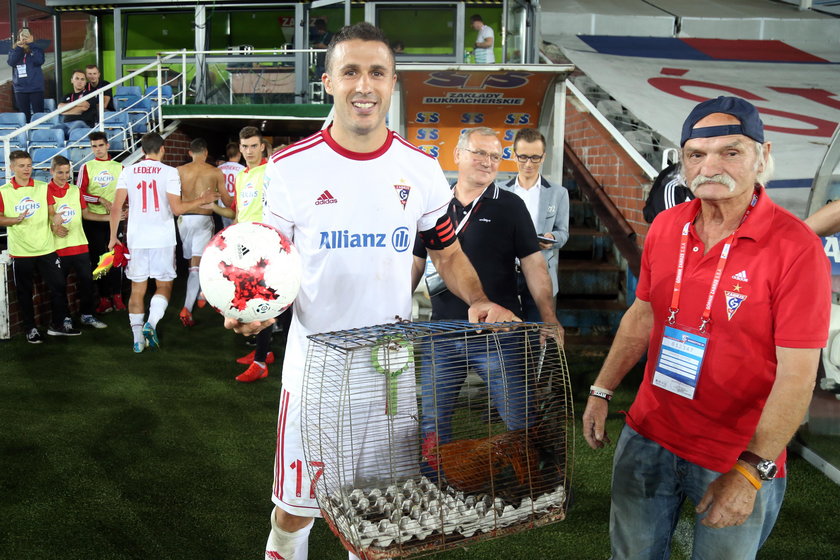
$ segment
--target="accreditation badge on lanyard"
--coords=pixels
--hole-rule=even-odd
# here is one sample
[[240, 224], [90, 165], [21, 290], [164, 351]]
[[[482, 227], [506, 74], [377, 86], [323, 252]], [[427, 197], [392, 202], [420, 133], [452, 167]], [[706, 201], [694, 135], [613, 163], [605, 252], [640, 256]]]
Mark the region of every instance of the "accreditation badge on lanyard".
[[[677, 271], [669, 314], [664, 330], [653, 378], [653, 385], [689, 399], [694, 399], [709, 341], [709, 332], [711, 321], [711, 308], [733, 242], [737, 233], [737, 229], [725, 240], [698, 328], [693, 328], [678, 324], [675, 317], [679, 311], [679, 302], [685, 264], [691, 220], [683, 226]], [[758, 193], [756, 192], [747, 211], [741, 221], [743, 223], [758, 200]]]

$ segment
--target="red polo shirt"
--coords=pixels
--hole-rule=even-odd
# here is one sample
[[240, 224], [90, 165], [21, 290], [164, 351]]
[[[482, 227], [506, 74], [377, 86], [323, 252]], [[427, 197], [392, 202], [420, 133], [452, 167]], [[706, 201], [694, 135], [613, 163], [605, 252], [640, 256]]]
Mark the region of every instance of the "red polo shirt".
[[[644, 381], [626, 419], [631, 428], [683, 458], [705, 468], [721, 472], [728, 471], [751, 440], [776, 376], [776, 347], [823, 348], [827, 342], [830, 308], [830, 266], [819, 239], [803, 222], [779, 206], [761, 188], [760, 199], [735, 236], [712, 306], [708, 346], [693, 401], [652, 385], [652, 380], [675, 283], [683, 225], [697, 217], [701, 200], [681, 204], [658, 215], [645, 241], [637, 297], [651, 304], [654, 317]], [[698, 328], [724, 243], [720, 242], [704, 255], [704, 247], [692, 225], [690, 229], [684, 276], [677, 319], [678, 326]], [[782, 476], [785, 452], [777, 459]]]

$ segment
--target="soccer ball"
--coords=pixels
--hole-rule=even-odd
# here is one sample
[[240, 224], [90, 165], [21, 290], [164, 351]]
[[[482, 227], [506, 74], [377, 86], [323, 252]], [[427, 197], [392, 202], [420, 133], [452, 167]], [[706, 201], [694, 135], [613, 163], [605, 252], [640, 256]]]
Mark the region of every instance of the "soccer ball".
[[213, 237], [206, 247], [202, 256], [199, 272], [201, 288], [208, 302], [225, 316], [244, 322], [262, 321], [276, 317], [292, 304], [299, 291], [302, 273], [302, 268], [300, 255], [289, 239], [275, 228], [261, 223], [240, 223], [229, 226]]

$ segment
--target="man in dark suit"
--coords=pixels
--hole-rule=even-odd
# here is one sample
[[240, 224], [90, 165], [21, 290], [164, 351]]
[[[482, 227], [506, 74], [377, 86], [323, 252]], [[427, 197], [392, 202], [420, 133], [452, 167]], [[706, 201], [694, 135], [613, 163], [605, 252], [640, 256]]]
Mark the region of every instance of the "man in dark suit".
[[[550, 184], [540, 173], [541, 166], [545, 156], [546, 138], [536, 129], [520, 129], [514, 139], [514, 151], [519, 173], [502, 187], [517, 195], [525, 202], [539, 238], [539, 246], [548, 266], [554, 297], [558, 291], [558, 268], [559, 250], [569, 238], [569, 198], [567, 190], [563, 186]], [[524, 319], [530, 321], [540, 321], [540, 314], [523, 276], [520, 271], [519, 285]]]

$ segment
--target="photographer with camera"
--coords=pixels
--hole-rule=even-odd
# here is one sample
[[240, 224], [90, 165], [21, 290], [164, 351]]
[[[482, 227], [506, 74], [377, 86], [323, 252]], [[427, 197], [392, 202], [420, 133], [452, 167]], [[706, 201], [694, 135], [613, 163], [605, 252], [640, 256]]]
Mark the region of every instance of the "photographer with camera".
[[44, 81], [41, 67], [45, 59], [44, 51], [34, 44], [34, 38], [30, 30], [24, 27], [20, 31], [16, 40], [12, 38], [13, 48], [9, 51], [7, 62], [13, 69], [13, 83], [15, 99], [15, 103], [19, 111], [24, 113], [28, 123], [33, 113], [44, 111]]

